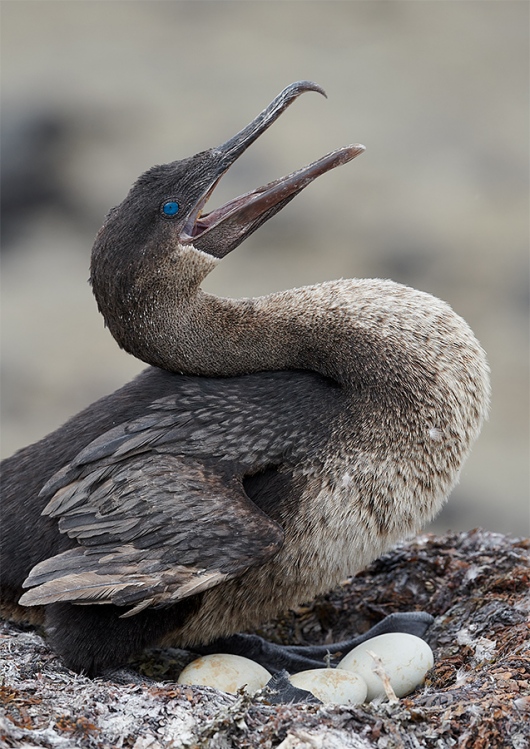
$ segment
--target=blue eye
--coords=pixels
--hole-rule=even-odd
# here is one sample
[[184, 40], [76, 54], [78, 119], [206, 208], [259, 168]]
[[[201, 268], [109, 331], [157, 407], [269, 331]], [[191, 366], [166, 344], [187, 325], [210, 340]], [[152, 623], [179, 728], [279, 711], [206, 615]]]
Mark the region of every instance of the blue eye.
[[179, 210], [179, 206], [178, 202], [174, 201], [166, 201], [162, 206], [162, 213], [164, 216], [172, 218], [177, 214]]

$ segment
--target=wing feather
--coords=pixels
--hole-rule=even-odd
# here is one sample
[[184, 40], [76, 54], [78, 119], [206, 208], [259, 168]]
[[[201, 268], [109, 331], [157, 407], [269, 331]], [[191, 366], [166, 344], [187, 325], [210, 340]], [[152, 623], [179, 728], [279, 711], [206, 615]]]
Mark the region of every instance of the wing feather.
[[113, 459], [114, 463], [101, 466], [98, 461], [84, 466], [77, 479], [57, 489], [43, 512], [59, 518], [59, 530], [77, 542], [76, 547], [36, 564], [23, 585], [29, 589], [20, 600], [21, 605], [42, 605], [60, 601], [80, 603], [109, 603], [132, 608], [128, 613], [132, 615], [146, 607], [168, 605], [234, 577], [276, 553], [283, 543], [283, 532], [279, 526], [249, 500], [240, 481], [190, 458], [152, 452]]

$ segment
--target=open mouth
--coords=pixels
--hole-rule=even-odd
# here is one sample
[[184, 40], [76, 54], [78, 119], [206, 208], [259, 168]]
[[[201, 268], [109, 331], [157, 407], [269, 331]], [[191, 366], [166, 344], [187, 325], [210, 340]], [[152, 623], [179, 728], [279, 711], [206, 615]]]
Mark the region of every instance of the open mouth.
[[364, 151], [364, 146], [356, 144], [343, 147], [294, 172], [235, 198], [210, 212], [204, 213], [204, 207], [222, 176], [236, 160], [279, 116], [300, 94], [306, 91], [316, 91], [324, 93], [316, 84], [304, 81], [293, 84], [282, 91], [265, 110], [239, 133], [224, 144], [210, 152], [217, 166], [210, 184], [189, 215], [180, 235], [181, 243], [192, 243], [196, 248], [218, 257], [223, 257], [241, 243], [245, 238], [284, 206], [317, 177], [351, 160]]

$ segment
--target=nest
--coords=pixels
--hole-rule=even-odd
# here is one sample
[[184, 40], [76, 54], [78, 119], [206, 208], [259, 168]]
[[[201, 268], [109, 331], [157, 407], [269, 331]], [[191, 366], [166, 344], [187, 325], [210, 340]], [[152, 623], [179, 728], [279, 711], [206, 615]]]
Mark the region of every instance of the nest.
[[230, 696], [209, 688], [177, 686], [173, 681], [190, 654], [172, 651], [148, 653], [137, 666], [135, 683], [86, 678], [68, 671], [47, 647], [40, 634], [5, 623], [0, 638], [3, 677], [0, 692], [4, 710], [0, 725], [1, 747], [71, 747], [152, 749], [210, 747], [214, 749], [276, 748], [283, 749], [408, 749], [457, 747], [461, 749], [530, 748], [530, 662], [528, 626], [530, 568], [527, 560], [530, 542], [477, 530], [467, 533], [426, 536], [399, 546], [335, 590], [261, 628], [258, 633], [277, 642], [295, 644], [337, 641], [365, 630], [392, 611], [425, 610], [437, 618], [428, 636], [436, 661], [423, 687], [397, 703], [381, 702], [358, 706], [300, 705], [270, 705], [264, 697]]

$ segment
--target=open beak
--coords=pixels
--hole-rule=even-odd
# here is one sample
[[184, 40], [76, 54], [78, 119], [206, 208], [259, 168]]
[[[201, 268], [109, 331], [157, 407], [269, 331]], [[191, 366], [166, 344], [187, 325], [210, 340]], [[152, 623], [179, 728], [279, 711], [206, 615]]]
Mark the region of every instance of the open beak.
[[292, 84], [286, 88], [248, 125], [225, 143], [209, 152], [213, 162], [213, 173], [209, 185], [188, 216], [180, 235], [180, 243], [191, 243], [194, 247], [216, 257], [223, 257], [236, 247], [263, 223], [274, 215], [312, 181], [333, 168], [351, 160], [364, 151], [364, 146], [357, 144], [343, 147], [292, 173], [233, 199], [224, 205], [208, 213], [201, 212], [222, 176], [245, 150], [262, 134], [299, 95], [307, 91], [314, 91], [325, 94], [322, 88], [313, 82], [303, 81]]

